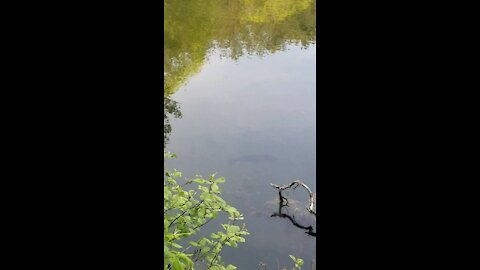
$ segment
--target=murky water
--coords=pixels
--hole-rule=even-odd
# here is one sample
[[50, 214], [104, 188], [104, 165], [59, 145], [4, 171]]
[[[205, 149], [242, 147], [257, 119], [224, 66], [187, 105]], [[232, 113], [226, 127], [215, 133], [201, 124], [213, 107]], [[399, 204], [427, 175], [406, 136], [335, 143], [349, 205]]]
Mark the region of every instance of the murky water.
[[[165, 42], [164, 57], [165, 78], [164, 82], [166, 115], [166, 149], [177, 154], [179, 158], [168, 161], [168, 168], [177, 168], [187, 176], [199, 175], [207, 176], [214, 172], [228, 179], [223, 188], [223, 197], [246, 215], [245, 221], [251, 234], [238, 248], [224, 248], [223, 261], [234, 264], [240, 269], [260, 269], [259, 263], [267, 263], [267, 269], [279, 269], [278, 266], [292, 266], [288, 254], [303, 258], [306, 270], [315, 256], [315, 238], [301, 228], [294, 226], [288, 218], [270, 217], [277, 209], [274, 202], [278, 195], [269, 183], [285, 184], [299, 178], [315, 191], [316, 168], [315, 164], [316, 132], [316, 82], [315, 67], [316, 43], [315, 3], [311, 1], [228, 0], [194, 1], [165, 1], [164, 26]], [[306, 206], [308, 195], [303, 190], [298, 189], [288, 194]], [[314, 218], [295, 212], [297, 222], [316, 226]]]

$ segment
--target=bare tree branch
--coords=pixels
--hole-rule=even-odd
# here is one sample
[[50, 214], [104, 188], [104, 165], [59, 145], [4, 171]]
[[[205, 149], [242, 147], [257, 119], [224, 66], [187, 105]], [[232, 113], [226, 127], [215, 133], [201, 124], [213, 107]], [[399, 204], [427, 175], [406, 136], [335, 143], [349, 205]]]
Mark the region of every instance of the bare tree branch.
[[310, 188], [300, 180], [296, 180], [291, 183], [286, 185], [281, 185], [281, 186], [274, 184], [271, 183], [270, 185], [277, 189], [279, 191], [279, 195], [281, 204], [286, 200], [288, 204], [288, 200], [284, 197], [282, 196], [281, 192], [286, 189], [291, 188], [295, 189], [299, 186], [301, 186], [306, 189], [309, 194], [309, 206], [307, 209], [309, 212], [316, 216], [316, 210], [313, 209], [316, 208], [316, 194], [312, 192]]

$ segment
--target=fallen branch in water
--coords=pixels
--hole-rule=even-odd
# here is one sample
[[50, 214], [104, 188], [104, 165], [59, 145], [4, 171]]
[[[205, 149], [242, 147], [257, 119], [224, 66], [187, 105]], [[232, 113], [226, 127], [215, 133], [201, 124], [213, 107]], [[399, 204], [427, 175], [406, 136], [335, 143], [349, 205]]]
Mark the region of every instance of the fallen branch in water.
[[[309, 235], [316, 237], [316, 233], [312, 230], [314, 230], [312, 226], [307, 226], [309, 227], [300, 224], [296, 221], [294, 216], [291, 216], [287, 214], [282, 213], [283, 206], [284, 207], [289, 207], [281, 202], [279, 202], [279, 207], [278, 212], [271, 215], [270, 217], [276, 217], [287, 218], [291, 221], [294, 226], [307, 230], [306, 233]], [[286, 198], [283, 199], [287, 200]]]
[[291, 183], [286, 185], [281, 185], [281, 186], [274, 184], [271, 183], [270, 185], [277, 189], [279, 192], [280, 202], [283, 206], [284, 205], [284, 201], [286, 201], [286, 205], [288, 205], [288, 200], [284, 197], [283, 197], [281, 193], [282, 191], [292, 187], [294, 185], [293, 189], [295, 189], [299, 186], [303, 187], [308, 191], [309, 195], [309, 206], [307, 209], [308, 211], [316, 216], [316, 211], [314, 210], [316, 203], [316, 194], [312, 192], [310, 188], [300, 180], [296, 180]]

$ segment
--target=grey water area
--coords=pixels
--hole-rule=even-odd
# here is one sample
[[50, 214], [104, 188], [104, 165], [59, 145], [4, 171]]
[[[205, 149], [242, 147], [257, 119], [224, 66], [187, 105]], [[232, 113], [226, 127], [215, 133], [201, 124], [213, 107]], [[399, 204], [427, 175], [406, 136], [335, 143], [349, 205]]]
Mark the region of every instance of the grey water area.
[[[311, 262], [315, 259], [316, 237], [306, 234], [305, 230], [294, 226], [288, 218], [270, 217], [274, 212], [278, 193], [270, 184], [287, 184], [296, 179], [301, 180], [320, 196], [316, 188], [316, 45], [311, 45], [307, 49], [294, 45], [288, 45], [286, 50], [263, 56], [244, 56], [237, 60], [221, 57], [219, 52], [213, 51], [199, 73], [194, 76], [170, 98], [180, 103], [182, 118], [171, 118], [172, 131], [166, 150], [177, 154], [178, 158], [166, 161], [165, 166], [170, 169], [179, 169], [187, 179], [199, 175], [206, 177], [213, 173], [226, 178], [226, 183], [222, 184], [223, 198], [245, 214], [245, 222], [250, 235], [237, 248], [225, 247], [222, 254], [223, 261], [236, 265], [240, 269], [280, 269], [284, 267], [291, 269], [293, 265], [288, 255], [299, 257], [305, 260], [304, 269], [311, 269]], [[292, 197], [307, 208], [308, 194], [304, 189], [298, 188], [284, 193], [288, 198]], [[316, 218], [296, 213], [297, 222], [316, 227]], [[220, 221], [208, 223], [205, 233], [221, 230]], [[267, 267], [260, 267], [259, 263], [264, 263]]]

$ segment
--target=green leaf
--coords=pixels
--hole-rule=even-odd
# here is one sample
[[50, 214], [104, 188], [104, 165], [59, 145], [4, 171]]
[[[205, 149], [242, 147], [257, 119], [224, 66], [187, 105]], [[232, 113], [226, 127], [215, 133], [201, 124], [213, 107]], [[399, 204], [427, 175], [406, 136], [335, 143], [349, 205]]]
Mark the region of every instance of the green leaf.
[[173, 270], [184, 270], [184, 266], [183, 268], [180, 262], [179, 262], [178, 258], [174, 258], [176, 259], [173, 259], [172, 266], [173, 266]]
[[220, 193], [220, 190], [217, 184], [215, 183], [213, 184], [212, 185], [212, 192], [216, 193]]
[[173, 242], [171, 243], [173, 247], [178, 248], [182, 248], [182, 246]]
[[198, 179], [194, 179], [193, 181], [200, 184], [205, 184], [207, 181], [203, 179], [197, 178]]
[[184, 254], [182, 253], [178, 253], [178, 256], [180, 259], [181, 260], [187, 265], [190, 267], [193, 266], [193, 262]]
[[231, 233], [235, 233], [240, 231], [240, 227], [238, 226], [230, 226], [228, 229], [229, 232]]
[[209, 192], [209, 189], [207, 187], [203, 186], [199, 186], [198, 189], [204, 192]]

